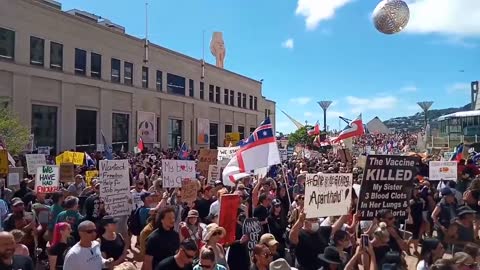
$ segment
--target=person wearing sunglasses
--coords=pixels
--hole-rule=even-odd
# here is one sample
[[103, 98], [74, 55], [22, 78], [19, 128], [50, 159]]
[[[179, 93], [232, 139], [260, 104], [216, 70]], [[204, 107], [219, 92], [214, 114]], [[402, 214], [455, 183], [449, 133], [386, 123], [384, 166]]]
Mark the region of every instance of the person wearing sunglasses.
[[260, 244], [256, 244], [253, 250], [252, 263], [250, 270], [268, 270], [273, 257], [272, 254], [270, 250], [267, 246]]
[[80, 241], [73, 246], [66, 254], [64, 262], [63, 269], [74, 270], [82, 270], [89, 269], [94, 270], [113, 267], [113, 258], [105, 259], [102, 256], [99, 242], [95, 241], [97, 236], [96, 231], [96, 227], [94, 223], [90, 221], [83, 221], [78, 226], [78, 230], [80, 237]]
[[224, 266], [216, 263], [215, 253], [211, 247], [205, 247], [201, 249], [199, 258], [200, 260], [198, 264], [192, 269], [194, 270], [226, 270], [228, 269]]
[[192, 269], [193, 260], [197, 254], [198, 248], [195, 242], [191, 239], [185, 239], [180, 243], [180, 247], [174, 256], [168, 257], [161, 261], [154, 269], [157, 270], [183, 270]]

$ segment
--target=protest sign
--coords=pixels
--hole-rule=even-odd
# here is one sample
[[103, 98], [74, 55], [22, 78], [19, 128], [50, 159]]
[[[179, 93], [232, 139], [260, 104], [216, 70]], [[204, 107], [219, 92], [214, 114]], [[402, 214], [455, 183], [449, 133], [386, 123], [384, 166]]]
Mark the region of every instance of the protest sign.
[[44, 154], [26, 154], [26, 158], [28, 174], [30, 175], [34, 175], [37, 171], [37, 168], [41, 166], [46, 165], [46, 161], [45, 156]]
[[457, 162], [455, 161], [430, 161], [429, 164], [429, 179], [432, 180], [450, 180], [457, 181]]
[[35, 189], [37, 193], [53, 193], [57, 191], [59, 187], [59, 167], [51, 165], [45, 165], [37, 168], [35, 183]]
[[234, 156], [240, 147], [218, 147], [217, 150], [218, 150], [217, 159], [217, 165], [221, 167], [225, 167], [233, 156]]
[[287, 150], [287, 158], [289, 159], [293, 157], [294, 149], [293, 147], [288, 147]]
[[129, 216], [132, 210], [132, 205], [128, 202], [131, 198], [129, 182], [129, 164], [128, 160], [100, 160], [100, 196], [104, 203], [105, 211], [110, 215], [115, 217], [122, 216]]
[[67, 183], [75, 182], [74, 181], [74, 164], [72, 163], [61, 163], [60, 166], [60, 182]]
[[73, 157], [73, 164], [79, 166], [83, 165], [85, 157], [85, 154], [82, 152], [74, 152]]
[[279, 149], [279, 153], [282, 161], [287, 161], [288, 159], [288, 153], [287, 149]]
[[7, 150], [0, 150], [0, 175], [6, 176], [8, 174], [9, 166], [8, 154]]
[[23, 179], [24, 173], [24, 167], [11, 167], [10, 169], [9, 167], [9, 172], [7, 180], [7, 186], [12, 188], [15, 189], [19, 188], [21, 178], [22, 179]]
[[236, 237], [237, 217], [237, 212], [231, 210], [237, 208], [240, 203], [240, 196], [236, 194], [228, 194], [220, 196], [220, 201], [219, 222], [219, 226], [223, 227], [226, 231], [226, 235], [222, 240], [224, 244], [226, 244], [234, 242]]
[[180, 160], [162, 160], [162, 168], [163, 188], [173, 188], [182, 186], [182, 180], [187, 179], [196, 179], [195, 163], [194, 161]]
[[217, 150], [213, 149], [200, 149], [199, 155], [198, 158], [197, 169], [200, 171], [200, 175], [207, 177], [208, 175], [209, 166], [212, 165], [216, 165], [217, 163]]
[[62, 159], [61, 163], [73, 163], [74, 161], [74, 152], [67, 151], [62, 153]]
[[86, 180], [87, 186], [91, 186], [92, 179], [98, 177], [99, 173], [99, 171], [97, 170], [93, 170], [89, 171], [86, 171]]
[[258, 242], [262, 233], [262, 227], [260, 224], [259, 220], [256, 218], [246, 218], [244, 222], [242, 227], [243, 235], [247, 235], [249, 236], [249, 240], [247, 245], [250, 255], [249, 257], [252, 258], [253, 249]]
[[362, 220], [371, 220], [377, 216], [379, 210], [384, 209], [392, 209], [394, 217], [401, 218], [407, 218], [407, 214], [406, 210], [409, 206], [409, 202], [413, 186], [413, 181], [418, 172], [419, 157], [409, 156], [376, 155], [368, 155], [362, 181], [358, 205], [358, 210], [360, 213]]
[[237, 145], [237, 144], [240, 140], [240, 133], [238, 132], [232, 132], [230, 133], [225, 133], [225, 137], [224, 144], [226, 146], [233, 145]]
[[306, 218], [313, 218], [344, 215], [347, 214], [351, 204], [351, 199], [353, 180], [352, 174], [341, 173], [327, 174], [320, 173], [316, 174], [307, 174], [305, 184], [305, 204]]
[[182, 193], [182, 201], [188, 203], [192, 203], [197, 199], [199, 184], [198, 186], [198, 181], [194, 178], [190, 179], [184, 179], [182, 182], [181, 195]]
[[219, 167], [216, 165], [209, 165], [208, 176], [207, 178], [208, 180], [207, 184], [208, 182], [211, 185], [213, 185], [216, 180], [219, 180]]
[[37, 149], [37, 153], [39, 154], [46, 155], [50, 155], [50, 147], [48, 146], [38, 146]]

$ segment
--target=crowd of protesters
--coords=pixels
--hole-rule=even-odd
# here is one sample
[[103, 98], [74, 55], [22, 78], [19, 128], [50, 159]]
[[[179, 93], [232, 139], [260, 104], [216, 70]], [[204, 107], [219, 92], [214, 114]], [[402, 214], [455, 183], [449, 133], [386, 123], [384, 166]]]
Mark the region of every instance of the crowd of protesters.
[[[35, 193], [33, 180], [26, 178], [21, 181], [19, 189], [14, 191], [7, 188], [4, 178], [0, 180], [0, 269], [28, 270], [43, 267], [50, 270], [103, 269], [137, 269], [150, 270], [201, 269], [234, 270], [300, 269], [305, 270], [330, 269], [407, 269], [406, 256], [416, 256], [416, 269], [477, 269], [479, 258], [480, 205], [480, 170], [469, 160], [459, 162], [458, 181], [440, 182], [428, 179], [428, 161], [433, 156], [423, 156], [410, 201], [408, 220], [397, 220], [389, 209], [381, 210], [373, 221], [362, 221], [356, 211], [358, 189], [353, 189], [351, 209], [347, 215], [308, 219], [304, 211], [306, 173], [353, 173], [357, 185], [361, 183], [362, 168], [356, 165], [358, 155], [354, 155], [352, 164], [330, 150], [310, 159], [295, 155], [280, 165], [270, 168], [267, 176], [242, 177], [233, 187], [224, 186], [222, 181], [205, 181], [205, 176], [197, 174], [197, 180], [200, 187], [197, 200], [192, 203], [183, 202], [181, 189], [162, 188], [161, 159], [177, 159], [177, 152], [154, 150], [136, 154], [119, 152], [114, 159], [129, 159], [132, 215], [113, 218], [106, 213], [99, 195], [101, 182], [94, 178], [88, 186], [85, 180], [85, 171], [98, 169], [94, 166], [76, 166], [75, 182], [63, 186], [61, 190], [52, 194]], [[387, 154], [402, 153], [405, 147], [416, 144], [416, 135], [408, 134], [387, 135], [371, 134], [354, 140], [355, 153], [365, 154], [367, 145], [373, 151], [387, 150]], [[224, 245], [223, 239], [228, 232], [218, 224], [221, 195], [232, 194], [240, 195], [241, 201], [237, 208], [237, 225], [235, 241]], [[257, 217], [263, 229], [262, 236], [250, 252], [248, 246], [249, 236], [242, 231], [243, 220], [250, 217]], [[198, 153], [193, 150], [187, 159], [196, 160]], [[103, 158], [101, 153], [95, 153], [96, 165]], [[17, 166], [23, 165], [20, 159]]]

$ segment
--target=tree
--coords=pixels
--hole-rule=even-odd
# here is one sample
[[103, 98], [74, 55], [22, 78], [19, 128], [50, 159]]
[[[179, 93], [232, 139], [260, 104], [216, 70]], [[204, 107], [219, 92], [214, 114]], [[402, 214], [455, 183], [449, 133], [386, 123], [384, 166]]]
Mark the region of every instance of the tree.
[[0, 108], [0, 139], [3, 139], [6, 145], [6, 147], [11, 154], [17, 154], [22, 152], [29, 141], [30, 137], [30, 132], [28, 128], [20, 122], [20, 121], [9, 109], [5, 108]]
[[307, 134], [307, 130], [312, 128], [310, 127], [312, 126], [305, 126], [303, 127], [298, 129], [293, 133], [290, 134], [288, 138], [289, 142], [289, 146], [294, 146], [297, 144], [303, 144], [312, 145], [314, 137]]

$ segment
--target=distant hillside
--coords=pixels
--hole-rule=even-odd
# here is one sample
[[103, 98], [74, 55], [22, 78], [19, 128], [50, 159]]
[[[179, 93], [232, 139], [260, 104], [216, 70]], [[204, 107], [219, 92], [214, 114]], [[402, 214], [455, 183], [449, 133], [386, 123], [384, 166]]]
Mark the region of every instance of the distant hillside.
[[[389, 119], [383, 122], [390, 128], [395, 128], [395, 130], [418, 131], [423, 127], [424, 123], [424, 112], [419, 112], [414, 115], [410, 116], [398, 117]], [[430, 124], [432, 128], [436, 128], [439, 123], [435, 120], [440, 116], [457, 112], [471, 110], [471, 106], [470, 103], [464, 106], [456, 108], [436, 109], [429, 110], [427, 114], [428, 119]]]

